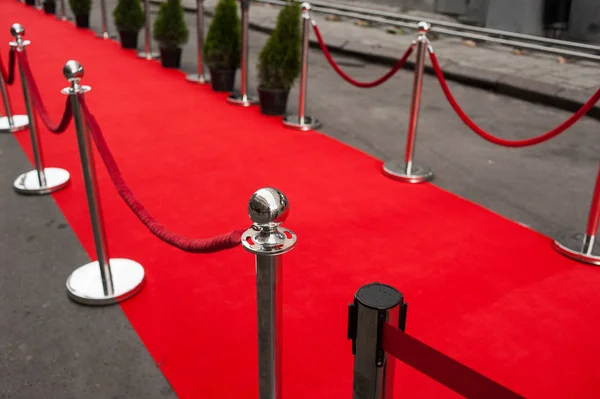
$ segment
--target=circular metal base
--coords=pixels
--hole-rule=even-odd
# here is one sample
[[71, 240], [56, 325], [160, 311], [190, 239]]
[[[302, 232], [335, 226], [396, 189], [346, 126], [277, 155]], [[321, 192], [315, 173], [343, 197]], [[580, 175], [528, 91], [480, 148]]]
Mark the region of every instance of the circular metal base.
[[434, 175], [429, 167], [418, 165], [413, 163], [411, 166], [410, 171], [405, 163], [389, 162], [383, 165], [383, 173], [390, 178], [400, 181], [410, 183], [420, 183], [432, 180]]
[[258, 104], [258, 102], [259, 102], [257, 98], [246, 95], [242, 95], [239, 93], [232, 93], [227, 99], [228, 102], [232, 104], [247, 107]]
[[292, 129], [304, 131], [309, 131], [317, 128], [321, 126], [320, 122], [317, 119], [310, 116], [305, 116], [302, 118], [296, 115], [286, 115], [283, 119], [282, 123], [286, 127]]
[[66, 284], [67, 292], [70, 299], [78, 303], [86, 305], [105, 305], [114, 304], [125, 300], [131, 297], [137, 293], [142, 289], [145, 278], [145, 272], [143, 267], [138, 263], [128, 259], [117, 258], [109, 260], [114, 290], [112, 294], [105, 294], [102, 283], [99, 262], [95, 261], [82, 266], [76, 269], [68, 278]]
[[14, 188], [18, 193], [32, 195], [40, 195], [55, 192], [65, 187], [69, 184], [70, 176], [69, 172], [63, 169], [50, 167], [43, 170], [46, 178], [46, 185], [40, 187], [37, 170], [33, 170], [19, 176], [14, 183]]
[[203, 75], [194, 74], [190, 74], [186, 76], [186, 80], [190, 82], [201, 84], [202, 84], [210, 83], [210, 78]]
[[27, 129], [29, 122], [27, 115], [13, 115], [13, 126], [10, 126], [9, 121], [7, 117], [0, 117], [0, 133], [12, 133], [20, 131]]
[[57, 16], [56, 19], [62, 21], [70, 21], [71, 19], [70, 17], [66, 16], [62, 17], [64, 16]]
[[562, 237], [554, 241], [553, 246], [556, 251], [565, 256], [578, 261], [594, 265], [600, 266], [600, 250], [597, 245], [592, 246], [591, 251], [584, 252], [584, 234], [576, 234], [568, 237]]
[[142, 58], [148, 60], [153, 60], [158, 59], [160, 58], [160, 54], [157, 52], [146, 53], [145, 51], [140, 51], [142, 52], [138, 52], [137, 55], [138, 58]]
[[96, 38], [107, 40], [110, 39], [116, 39], [116, 35], [105, 32], [106, 33], [98, 33], [96, 36]]

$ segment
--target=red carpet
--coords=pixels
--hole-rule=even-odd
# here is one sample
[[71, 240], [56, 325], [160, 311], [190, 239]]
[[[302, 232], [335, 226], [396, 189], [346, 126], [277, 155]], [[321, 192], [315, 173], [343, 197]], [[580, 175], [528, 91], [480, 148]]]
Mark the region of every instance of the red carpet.
[[[32, 45], [28, 48], [30, 63], [50, 112], [58, 119], [65, 101], [58, 91], [67, 84], [60, 71], [67, 59], [78, 59], [87, 70], [83, 83], [93, 87], [87, 98], [132, 189], [161, 222], [184, 234], [202, 237], [250, 225], [245, 208], [250, 195], [261, 186], [275, 186], [290, 198], [291, 215], [285, 225], [299, 234], [298, 246], [284, 259], [284, 391], [286, 398], [351, 398], [352, 357], [346, 335], [347, 305], [358, 286], [377, 280], [402, 289], [410, 305], [407, 332], [525, 396], [537, 398], [598, 398], [600, 393], [597, 365], [600, 354], [597, 332], [600, 325], [600, 270], [567, 260], [552, 250], [550, 239], [429, 184], [414, 186], [395, 182], [382, 176], [379, 161], [322, 135], [284, 130], [278, 118], [263, 118], [257, 108], [243, 109], [228, 105], [224, 96], [186, 82], [181, 72], [162, 69], [158, 63], [140, 60], [114, 42], [97, 41], [91, 32], [82, 31], [11, 0], [0, 0], [0, 31], [5, 32], [1, 52], [6, 57], [9, 25], [18, 21], [24, 25]], [[102, 165], [98, 165], [99, 177], [112, 256], [133, 258], [145, 266], [148, 278], [144, 291], [121, 306], [155, 360], [180, 398], [257, 398], [256, 323], [253, 256], [240, 248], [212, 255], [190, 255], [165, 245], [145, 230], [115, 192]], [[73, 127], [58, 137], [41, 130], [48, 166], [62, 166], [72, 172], [72, 186], [53, 196], [89, 254], [95, 257]], [[397, 369], [397, 398], [451, 398], [457, 395], [404, 366]], [[24, 112], [18, 86], [11, 89], [16, 111]], [[28, 133], [15, 135], [31, 157]]]

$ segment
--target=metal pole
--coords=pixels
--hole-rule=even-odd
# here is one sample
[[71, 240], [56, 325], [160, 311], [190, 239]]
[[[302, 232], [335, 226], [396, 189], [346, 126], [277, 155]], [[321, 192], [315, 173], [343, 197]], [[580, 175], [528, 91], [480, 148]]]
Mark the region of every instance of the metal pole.
[[[11, 103], [9, 94], [6, 85], [6, 83], [2, 77], [0, 77], [0, 90], [2, 97], [5, 112], [6, 116], [0, 117], [0, 133], [11, 133], [20, 131], [26, 129], [28, 125], [28, 117], [25, 115], [13, 115]], [[15, 49], [11, 47], [11, 52], [15, 51]]]
[[283, 120], [284, 126], [298, 130], [307, 131], [312, 130], [320, 126], [319, 121], [314, 118], [305, 115], [305, 109], [308, 73], [308, 62], [309, 40], [310, 28], [311, 24], [315, 24], [310, 15], [310, 11], [311, 7], [309, 3], [302, 3], [302, 48], [301, 71], [300, 86], [298, 110], [298, 115], [286, 115]]
[[102, 32], [97, 35], [98, 38], [105, 39], [110, 39], [116, 37], [108, 33], [107, 22], [106, 4], [106, 0], [100, 0], [101, 10], [101, 14]]
[[286, 220], [289, 210], [288, 199], [279, 191], [272, 188], [263, 188], [254, 193], [249, 202], [248, 207], [249, 214], [254, 225], [242, 235], [242, 244], [246, 250], [256, 255], [256, 277], [257, 297], [258, 331], [259, 399], [281, 399], [282, 382], [282, 255], [295, 247], [297, 238], [293, 232], [279, 225]]
[[67, 21], [68, 19], [67, 15], [66, 14], [66, 5], [65, 0], [60, 0], [60, 5], [61, 11], [60, 15], [57, 15], [57, 19], [64, 21]]
[[258, 104], [258, 98], [248, 96], [247, 89], [248, 50], [249, 15], [250, 0], [240, 0], [242, 20], [241, 45], [241, 83], [240, 92], [231, 93], [227, 100], [232, 104], [239, 105], [245, 107]]
[[35, 0], [34, 8], [38, 10], [43, 10], [43, 7], [41, 3], [41, 0]]
[[[101, 206], [90, 135], [81, 107], [80, 96], [92, 89], [88, 86], [80, 86], [80, 81], [84, 74], [84, 69], [79, 62], [71, 60], [66, 63], [63, 69], [64, 76], [70, 82], [70, 87], [63, 89], [62, 93], [68, 95], [71, 102], [86, 192], [87, 200], [95, 246], [98, 260], [87, 264], [75, 270], [69, 277], [67, 281], [67, 289], [70, 298], [79, 303], [90, 305], [102, 305], [115, 303], [131, 297], [142, 288], [145, 273], [143, 267], [136, 262], [126, 259], [110, 259]], [[115, 266], [114, 271], [110, 266]]]
[[393, 287], [378, 283], [371, 283], [360, 288], [355, 295], [353, 304], [349, 305], [348, 338], [352, 340], [352, 351], [354, 358], [353, 399], [392, 399], [395, 364], [395, 358], [387, 355], [381, 346], [382, 331], [384, 323], [398, 325], [400, 329], [404, 330], [406, 314], [406, 304], [404, 304], [402, 294]]
[[197, 0], [196, 4], [197, 4], [196, 22], [197, 26], [197, 73], [193, 74], [187, 75], [186, 79], [191, 82], [202, 84], [209, 83], [209, 79], [205, 76], [204, 71], [203, 59], [204, 37], [204, 0]]
[[[51, 193], [59, 190], [69, 185], [70, 173], [63, 169], [50, 167], [45, 167], [44, 160], [39, 133], [36, 126], [36, 115], [33, 107], [29, 90], [23, 67], [20, 61], [18, 61], [24, 100], [27, 112], [32, 149], [36, 169], [20, 175], [15, 181], [13, 185], [14, 189], [19, 193], [24, 194], [34, 194], [38, 195]], [[10, 42], [11, 51], [17, 51], [26, 57], [26, 48], [31, 42], [27, 40], [23, 40], [25, 30], [23, 26], [19, 24], [13, 24], [11, 27], [11, 33], [15, 40], [14, 42]]]
[[417, 165], [413, 162], [415, 144], [419, 115], [420, 102], [421, 96], [424, 71], [425, 58], [428, 50], [429, 42], [426, 35], [431, 30], [431, 24], [424, 22], [420, 22], [418, 29], [418, 35], [416, 41], [416, 56], [413, 87], [406, 146], [404, 163], [391, 162], [384, 165], [384, 173], [390, 177], [404, 182], [413, 183], [420, 183], [433, 179], [433, 173], [428, 167]]
[[600, 266], [600, 250], [595, 249], [596, 237], [600, 221], [600, 166], [599, 166], [591, 207], [588, 217], [588, 222], [585, 234], [581, 238], [581, 234], [568, 237], [564, 237], [558, 240], [554, 241], [554, 247], [559, 253], [576, 260], [586, 263]]
[[151, 22], [152, 24], [150, 13], [150, 7], [149, 0], [144, 0], [145, 27], [144, 34], [145, 32], [145, 50], [141, 52], [138, 52], [137, 56], [140, 58], [144, 58], [148, 60], [151, 60], [159, 58], [159, 54], [152, 51]]

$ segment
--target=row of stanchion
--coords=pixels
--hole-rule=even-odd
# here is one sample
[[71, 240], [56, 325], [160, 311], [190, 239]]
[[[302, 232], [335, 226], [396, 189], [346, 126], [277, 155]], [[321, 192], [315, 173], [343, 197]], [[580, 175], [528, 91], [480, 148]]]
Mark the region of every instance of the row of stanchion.
[[[247, 231], [235, 231], [209, 240], [190, 240], [168, 231], [153, 218], [135, 198], [124, 182], [103, 138], [100, 127], [85, 103], [84, 94], [91, 88], [81, 85], [83, 67], [75, 61], [68, 61], [62, 70], [70, 85], [61, 91], [68, 96], [76, 131], [96, 252], [97, 260], [76, 269], [67, 279], [67, 293], [72, 300], [86, 305], [102, 305], [120, 302], [134, 295], [143, 287], [146, 272], [140, 264], [132, 260], [110, 258], [102, 215], [91, 146], [94, 141], [120, 195], [146, 226], [163, 241], [189, 252], [212, 252], [240, 245], [256, 256], [256, 275], [258, 323], [259, 399], [281, 399], [282, 256], [296, 245], [296, 234], [281, 226], [288, 216], [289, 204], [284, 194], [273, 188], [260, 189], [250, 198], [248, 212], [253, 224]], [[354, 399], [389, 399], [393, 390], [393, 356], [405, 362], [466, 397], [521, 398], [515, 393], [405, 334], [406, 306], [400, 293], [391, 287], [374, 282], [360, 289], [349, 309], [348, 335], [355, 355]], [[22, 26], [16, 24], [10, 29], [15, 39], [11, 44], [11, 54], [19, 68], [27, 116], [13, 115], [6, 85], [12, 64], [1, 80], [2, 93], [9, 132], [29, 126], [36, 169], [21, 176], [15, 181], [15, 189], [21, 194], [44, 194], [64, 188], [69, 182], [68, 172], [61, 169], [45, 167], [36, 126], [36, 112], [44, 112], [27, 60], [26, 48], [30, 43], [22, 38], [25, 32]], [[410, 47], [395, 68], [399, 69], [415, 48], [417, 56], [407, 145], [404, 163], [383, 165], [385, 173], [399, 180], [414, 183], [430, 180], [434, 175], [431, 171], [413, 163], [413, 159], [425, 58], [428, 51], [434, 64], [435, 55], [427, 37], [430, 24], [420, 23], [416, 42]], [[302, 67], [299, 112], [295, 119], [287, 116], [284, 121], [303, 125], [305, 131], [313, 127], [315, 120], [304, 115], [308, 64], [308, 32], [311, 24], [320, 38], [316, 24], [309, 14], [310, 6], [305, 3], [303, 9]], [[583, 249], [572, 251], [571, 257], [590, 263], [600, 258], [584, 258], [581, 253], [588, 248], [591, 255], [600, 216], [600, 172]], [[242, 90], [236, 98], [241, 105], [252, 103], [242, 83]], [[200, 50], [197, 82], [204, 76]], [[55, 178], [51, 169], [57, 169], [61, 178]], [[145, 54], [152, 53], [147, 41]], [[46, 125], [50, 125], [49, 120], [41, 118]], [[199, 35], [198, 46], [203, 47]]]

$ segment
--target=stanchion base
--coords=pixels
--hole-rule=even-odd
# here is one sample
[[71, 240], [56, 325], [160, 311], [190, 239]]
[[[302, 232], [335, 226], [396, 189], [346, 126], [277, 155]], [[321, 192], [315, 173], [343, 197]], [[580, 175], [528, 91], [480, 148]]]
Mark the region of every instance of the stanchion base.
[[0, 117], [0, 133], [12, 133], [20, 131], [27, 129], [29, 122], [27, 115], [13, 115], [13, 126], [10, 126], [9, 121], [7, 117]]
[[33, 170], [21, 175], [15, 180], [14, 185], [15, 191], [21, 194], [34, 195], [41, 195], [55, 192], [65, 187], [69, 184], [70, 178], [69, 172], [63, 169], [50, 167], [44, 169], [46, 180], [46, 185], [40, 187], [37, 170]]
[[247, 107], [258, 104], [258, 102], [259, 102], [257, 98], [246, 95], [242, 95], [239, 93], [232, 93], [227, 99], [228, 102], [232, 104]]
[[210, 83], [210, 78], [204, 75], [192, 74], [190, 74], [186, 76], [186, 80], [190, 82], [201, 84], [205, 84]]
[[413, 163], [410, 170], [407, 170], [407, 167], [405, 163], [389, 162], [383, 165], [383, 173], [390, 178], [400, 181], [410, 183], [420, 183], [432, 180], [434, 175], [429, 167], [418, 165]]
[[310, 116], [305, 116], [302, 118], [296, 115], [286, 115], [283, 119], [282, 123], [286, 127], [291, 129], [304, 131], [308, 131], [316, 129], [322, 125], [317, 119]]
[[105, 40], [112, 39], [116, 39], [116, 35], [107, 33], [108, 32], [103, 32], [105, 33], [99, 33], [96, 35], [96, 39], [97, 38]]
[[70, 17], [66, 16], [57, 16], [56, 19], [60, 21], [70, 21], [71, 19]]
[[145, 279], [145, 272], [143, 267], [138, 263], [128, 259], [117, 258], [109, 260], [114, 290], [113, 295], [105, 295], [101, 278], [99, 262], [95, 261], [82, 266], [76, 269], [68, 278], [66, 284], [67, 292], [70, 299], [80, 304], [97, 306], [114, 304], [125, 300], [133, 296], [142, 289]]
[[574, 260], [594, 265], [600, 266], [600, 248], [595, 244], [591, 249], [591, 251], [583, 252], [584, 240], [585, 236], [582, 234], [576, 234], [568, 237], [562, 237], [554, 241], [553, 246], [555, 250], [561, 254]]
[[153, 60], [158, 59], [160, 58], [160, 54], [157, 52], [146, 53], [145, 51], [140, 51], [142, 52], [138, 52], [137, 55], [138, 58], [142, 58], [148, 60]]

